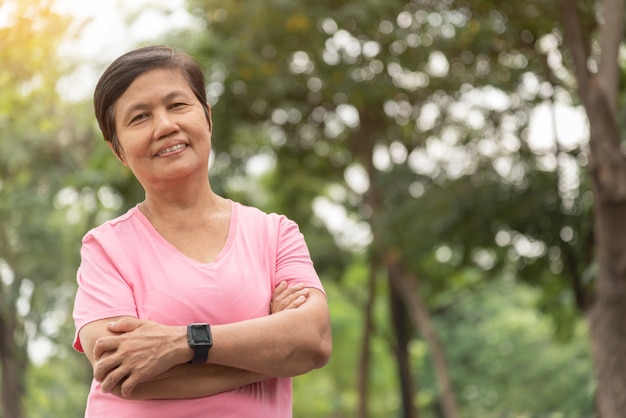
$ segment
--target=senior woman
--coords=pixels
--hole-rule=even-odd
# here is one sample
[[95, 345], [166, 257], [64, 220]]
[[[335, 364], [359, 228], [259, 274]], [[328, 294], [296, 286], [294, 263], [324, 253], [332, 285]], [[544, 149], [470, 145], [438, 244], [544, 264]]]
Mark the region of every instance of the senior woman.
[[95, 374], [88, 397], [86, 417], [290, 417], [292, 413], [291, 378], [327, 364], [331, 354], [330, 320], [325, 293], [297, 224], [283, 216], [267, 213], [218, 196], [211, 188], [208, 172], [212, 127], [210, 108], [206, 100], [205, 81], [200, 65], [187, 54], [164, 46], [150, 46], [126, 53], [114, 61], [101, 76], [94, 93], [95, 113], [105, 140], [121, 163], [130, 169], [145, 191], [145, 199], [125, 214], [89, 231], [83, 238], [74, 311], [76, 331], [74, 348], [86, 354]]

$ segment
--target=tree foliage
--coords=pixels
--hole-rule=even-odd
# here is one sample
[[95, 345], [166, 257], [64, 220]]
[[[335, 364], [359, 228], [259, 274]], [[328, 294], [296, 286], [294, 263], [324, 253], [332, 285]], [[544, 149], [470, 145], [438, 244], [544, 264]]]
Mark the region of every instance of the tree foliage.
[[[450, 289], [472, 287], [477, 283], [458, 281], [468, 269], [485, 278], [497, 278], [515, 272], [515, 277], [538, 288], [537, 306], [552, 317], [556, 335], [564, 341], [573, 334], [580, 316], [591, 304], [594, 272], [591, 212], [585, 138], [562, 138], [554, 127], [542, 128], [539, 139], [530, 137], [530, 123], [539, 106], [555, 114], [559, 106], [577, 106], [576, 83], [564, 52], [557, 5], [552, 1], [512, 2], [415, 1], [407, 2], [317, 2], [311, 6], [267, 0], [245, 8], [241, 2], [225, 4], [209, 1], [191, 1], [191, 8], [206, 25], [205, 40], [190, 46], [196, 55], [202, 57], [210, 75], [216, 127], [217, 159], [238, 150], [239, 127], [243, 124], [263, 125], [267, 144], [256, 149], [273, 161], [273, 189], [281, 199], [282, 211], [290, 213], [302, 222], [315, 221], [315, 204], [324, 201], [343, 206], [345, 227], [366, 222], [373, 234], [372, 255], [380, 264], [388, 253], [414, 277], [420, 277], [418, 288], [432, 311], [445, 308]], [[581, 11], [581, 22], [591, 33], [596, 24], [592, 9]], [[256, 153], [249, 150], [243, 156], [244, 163]], [[341, 244], [341, 227], [334, 232]], [[361, 236], [361, 245], [368, 246], [368, 238]]]
[[[438, 355], [445, 357], [459, 416], [546, 415], [591, 416], [595, 389], [581, 315], [593, 305], [595, 280], [599, 267], [595, 257], [589, 148], [585, 134], [567, 137], [554, 125], [532, 126], [541, 111], [561, 124], [561, 109], [580, 114], [576, 80], [560, 22], [561, 12], [554, 1], [385, 0], [296, 2], [283, 0], [236, 1], [190, 0], [187, 5], [202, 30], [170, 34], [163, 42], [182, 47], [200, 59], [206, 68], [214, 121], [211, 180], [215, 189], [228, 197], [288, 215], [300, 224], [328, 292], [333, 323], [334, 355], [328, 367], [294, 380], [295, 416], [424, 416], [445, 416], [440, 371], [434, 367]], [[47, 416], [41, 411], [80, 416], [89, 373], [86, 367], [64, 374], [62, 365], [81, 360], [69, 347], [73, 330], [69, 316], [80, 237], [86, 230], [141, 200], [141, 190], [128, 171], [118, 164], [96, 134], [89, 105], [64, 103], [57, 91], [59, 77], [71, 70], [56, 62], [54, 52], [66, 22], [51, 14], [48, 2], [25, 5], [11, 2], [16, 8], [9, 26], [0, 28], [0, 88], [0, 266], [2, 385], [5, 398], [20, 399], [24, 385], [28, 386], [28, 416]], [[596, 50], [599, 9], [596, 1], [574, 2], [587, 52]], [[28, 344], [52, 343], [54, 360], [26, 369]], [[430, 317], [429, 330], [409, 323], [416, 302]], [[47, 395], [58, 384], [77, 397], [55, 404]], [[399, 292], [392, 278], [403, 280], [412, 292]], [[425, 329], [437, 337], [443, 353], [425, 335]], [[549, 390], [529, 394], [539, 381]], [[412, 383], [398, 378], [408, 370]]]
[[75, 224], [77, 212], [67, 211], [68, 185], [80, 169], [85, 146], [92, 138], [91, 124], [79, 117], [86, 114], [82, 107], [64, 103], [57, 89], [57, 81], [71, 69], [60, 61], [57, 52], [69, 20], [54, 13], [50, 1], [26, 2], [9, 1], [0, 5], [0, 12], [10, 20], [0, 30], [0, 88], [2, 92], [0, 99], [0, 312], [0, 364], [2, 396], [2, 417], [24, 417], [22, 400], [31, 387], [27, 378], [32, 357], [43, 362], [48, 356], [57, 354], [61, 364], [67, 365], [67, 333], [64, 329], [69, 318], [75, 287], [74, 281], [77, 252], [84, 226]]

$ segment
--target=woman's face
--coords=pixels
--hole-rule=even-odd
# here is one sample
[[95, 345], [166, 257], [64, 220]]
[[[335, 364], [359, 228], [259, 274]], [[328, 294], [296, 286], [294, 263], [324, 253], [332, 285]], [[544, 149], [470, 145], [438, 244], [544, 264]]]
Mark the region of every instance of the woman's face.
[[181, 182], [193, 174], [207, 177], [211, 142], [211, 133], [208, 121], [203, 108], [180, 71], [168, 69], [155, 69], [138, 76], [114, 105], [115, 127], [121, 148], [121, 161], [131, 169], [144, 188], [150, 187], [179, 186]]

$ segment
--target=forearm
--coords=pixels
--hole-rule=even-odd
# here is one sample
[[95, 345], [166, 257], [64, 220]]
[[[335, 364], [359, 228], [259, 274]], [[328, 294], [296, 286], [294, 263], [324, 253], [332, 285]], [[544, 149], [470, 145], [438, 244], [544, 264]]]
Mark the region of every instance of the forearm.
[[324, 295], [318, 291], [314, 291], [307, 302], [297, 309], [282, 311], [277, 314], [238, 323], [212, 326], [214, 345], [209, 354], [208, 362], [243, 369], [270, 376], [295, 376], [323, 366], [329, 360], [331, 348], [330, 320]]
[[[262, 376], [283, 377], [295, 376], [323, 366], [329, 360], [331, 348], [330, 320], [325, 296], [321, 291], [312, 289], [306, 302], [296, 309], [289, 309], [270, 315], [237, 323], [212, 326], [214, 344], [209, 354], [207, 363], [249, 371]], [[136, 386], [145, 382], [151, 382], [171, 369], [184, 365], [193, 358], [193, 351], [187, 341], [186, 326], [167, 326], [150, 321], [131, 318], [124, 318], [106, 325], [108, 331], [118, 335], [95, 338], [93, 349], [94, 378], [101, 383], [102, 392], [110, 392], [122, 382], [120, 392], [128, 399]], [[236, 381], [223, 388], [212, 386], [206, 389], [191, 388], [202, 396], [206, 393], [214, 393], [247, 384]], [[157, 390], [158, 383], [149, 390]], [[184, 391], [182, 397], [189, 397], [188, 393]], [[165, 397], [172, 397], [168, 390]]]
[[[185, 399], [205, 397], [231, 390], [253, 383], [265, 380], [271, 377], [246, 370], [211, 364], [201, 365], [181, 364], [150, 380], [137, 385], [130, 396], [125, 398], [133, 400], [166, 399]], [[117, 385], [110, 393], [121, 397], [121, 385]]]

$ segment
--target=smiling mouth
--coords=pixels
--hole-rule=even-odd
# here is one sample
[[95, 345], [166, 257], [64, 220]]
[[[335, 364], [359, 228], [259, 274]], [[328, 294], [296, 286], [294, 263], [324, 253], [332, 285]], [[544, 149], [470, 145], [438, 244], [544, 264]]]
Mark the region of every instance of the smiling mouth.
[[155, 156], [156, 157], [158, 157], [167, 153], [169, 153], [187, 147], [187, 144], [182, 144], [182, 143], [164, 149], [158, 152]]

